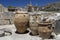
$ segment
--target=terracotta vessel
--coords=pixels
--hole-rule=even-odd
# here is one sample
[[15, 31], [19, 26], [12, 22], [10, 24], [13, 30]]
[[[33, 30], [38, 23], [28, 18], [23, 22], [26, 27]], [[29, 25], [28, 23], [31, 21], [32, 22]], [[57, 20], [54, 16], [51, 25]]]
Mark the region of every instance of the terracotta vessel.
[[38, 35], [38, 30], [37, 32], [38, 26], [38, 24], [36, 23], [32, 23], [32, 25], [30, 25], [30, 29], [33, 36]]
[[32, 14], [34, 15], [30, 15], [30, 26], [31, 34], [34, 36], [38, 35], [38, 30], [37, 32], [38, 27], [37, 18], [36, 14]]
[[40, 36], [44, 39], [48, 39], [50, 37], [53, 30], [54, 29], [50, 26], [52, 25], [48, 23], [48, 24], [43, 23], [43, 24], [40, 25], [40, 23], [38, 29], [39, 36]]
[[27, 24], [28, 26], [29, 16], [27, 13], [28, 12], [23, 12], [25, 11], [19, 13], [17, 12], [14, 16], [14, 23], [18, 32], [21, 33], [27, 32], [26, 31], [28, 27]]

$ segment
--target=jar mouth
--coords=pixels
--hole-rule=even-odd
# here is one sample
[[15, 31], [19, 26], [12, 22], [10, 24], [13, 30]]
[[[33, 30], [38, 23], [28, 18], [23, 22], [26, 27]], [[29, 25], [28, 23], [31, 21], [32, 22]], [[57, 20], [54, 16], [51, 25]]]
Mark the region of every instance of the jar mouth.
[[15, 13], [18, 14], [29, 14], [27, 13]]
[[38, 24], [38, 26], [43, 26], [41, 27], [47, 26], [51, 26], [53, 24]]

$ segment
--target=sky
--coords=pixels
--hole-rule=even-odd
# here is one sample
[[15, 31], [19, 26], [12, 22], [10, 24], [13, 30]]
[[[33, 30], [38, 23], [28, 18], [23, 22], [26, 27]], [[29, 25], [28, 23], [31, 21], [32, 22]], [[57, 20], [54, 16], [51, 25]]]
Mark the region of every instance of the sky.
[[31, 1], [31, 2], [34, 7], [37, 3], [38, 6], [43, 6], [50, 3], [59, 2], [60, 0], [5, 0], [0, 0], [0, 4], [1, 4], [7, 7], [8, 6], [28, 6], [26, 5], [30, 3], [30, 1]]

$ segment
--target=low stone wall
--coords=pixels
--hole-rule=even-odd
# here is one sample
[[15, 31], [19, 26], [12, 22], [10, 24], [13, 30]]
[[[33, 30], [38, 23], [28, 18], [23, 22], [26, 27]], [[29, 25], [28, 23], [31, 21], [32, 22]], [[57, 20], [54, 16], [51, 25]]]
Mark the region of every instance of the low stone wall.
[[13, 20], [14, 13], [12, 12], [8, 12], [6, 13], [5, 11], [4, 13], [0, 13], [0, 25], [4, 25], [13, 24], [14, 23]]

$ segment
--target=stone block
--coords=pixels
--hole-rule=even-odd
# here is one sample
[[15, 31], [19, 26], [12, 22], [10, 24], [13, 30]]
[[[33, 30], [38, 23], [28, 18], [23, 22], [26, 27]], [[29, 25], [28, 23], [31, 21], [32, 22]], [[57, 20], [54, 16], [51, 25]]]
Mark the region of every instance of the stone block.
[[9, 20], [6, 20], [0, 19], [0, 25], [3, 25], [10, 24]]
[[13, 15], [15, 14], [11, 13], [7, 12], [9, 13], [0, 13], [0, 19], [13, 19]]

